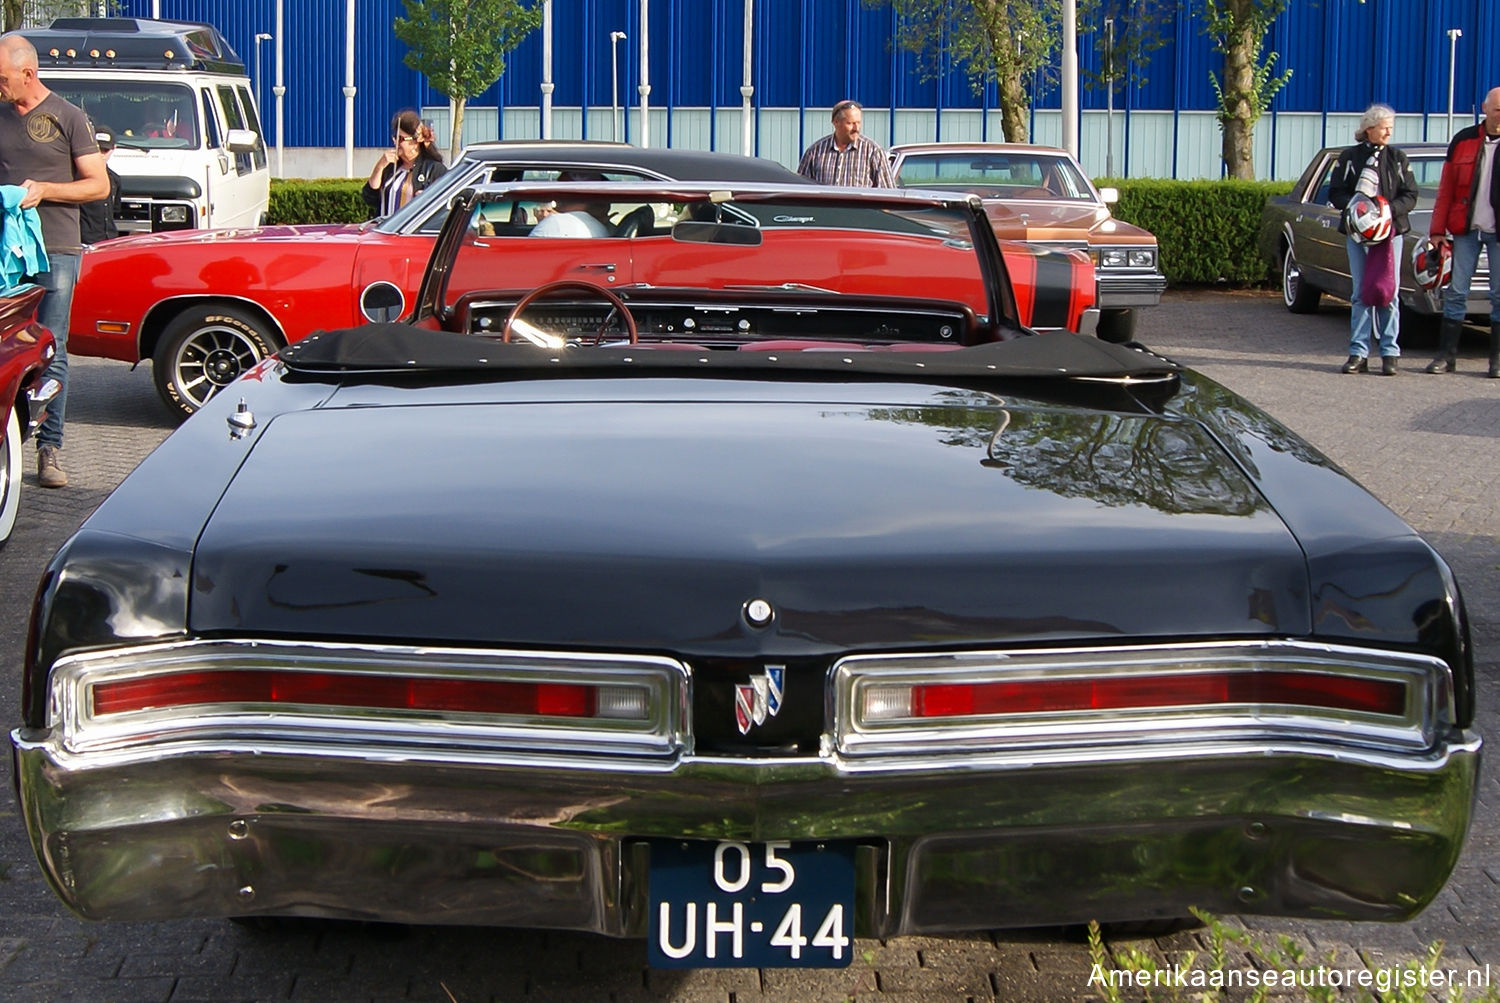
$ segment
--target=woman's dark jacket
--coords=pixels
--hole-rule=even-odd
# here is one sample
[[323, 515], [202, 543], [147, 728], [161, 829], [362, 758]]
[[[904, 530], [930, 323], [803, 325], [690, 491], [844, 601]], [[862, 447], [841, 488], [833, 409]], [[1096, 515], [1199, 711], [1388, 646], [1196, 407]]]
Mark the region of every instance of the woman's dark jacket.
[[[441, 160], [419, 157], [410, 168], [410, 177], [413, 198], [446, 172], [446, 166]], [[367, 183], [361, 186], [361, 197], [377, 216], [381, 210], [384, 190], [390, 183], [396, 169], [394, 165], [388, 164], [382, 172], [380, 186], [377, 190]]]
[[[1379, 194], [1386, 198], [1391, 209], [1394, 234], [1405, 234], [1411, 229], [1408, 216], [1416, 204], [1418, 193], [1407, 155], [1399, 149], [1388, 145], [1383, 148], [1379, 164]], [[1336, 209], [1344, 210], [1354, 195], [1359, 177], [1370, 156], [1377, 148], [1375, 144], [1363, 141], [1344, 150], [1335, 162], [1330, 181], [1329, 201]], [[1341, 214], [1339, 225], [1339, 233], [1348, 233]]]

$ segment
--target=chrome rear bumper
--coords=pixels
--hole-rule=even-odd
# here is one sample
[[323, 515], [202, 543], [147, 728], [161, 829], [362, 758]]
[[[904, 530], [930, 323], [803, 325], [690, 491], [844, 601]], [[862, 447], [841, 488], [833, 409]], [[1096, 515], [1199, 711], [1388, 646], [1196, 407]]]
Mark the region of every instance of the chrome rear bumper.
[[1481, 740], [1471, 733], [1452, 736], [1433, 751], [1397, 753], [1304, 743], [1135, 746], [1091, 753], [994, 755], [944, 763], [847, 764], [836, 757], [752, 761], [685, 756], [670, 763], [617, 762], [594, 769], [558, 761], [398, 756], [334, 741], [268, 750], [202, 745], [151, 756], [72, 755], [59, 748], [48, 731], [12, 732], [24, 814], [34, 848], [54, 889], [75, 912], [93, 919], [154, 920], [189, 916], [304, 915], [421, 923], [548, 927], [624, 936], [645, 935], [649, 843], [655, 839], [848, 840], [858, 843], [857, 933], [867, 936], [1184, 915], [1190, 905], [1220, 912], [1395, 920], [1418, 913], [1440, 889], [1459, 856], [1478, 774]]

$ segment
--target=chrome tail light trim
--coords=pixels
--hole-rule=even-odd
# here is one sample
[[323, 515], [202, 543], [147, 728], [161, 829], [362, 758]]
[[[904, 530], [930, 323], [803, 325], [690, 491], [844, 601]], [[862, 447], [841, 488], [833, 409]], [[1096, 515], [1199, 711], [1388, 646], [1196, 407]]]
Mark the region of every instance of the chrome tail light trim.
[[[1282, 641], [952, 653], [939, 655], [859, 655], [839, 660], [832, 671], [834, 749], [845, 757], [941, 755], [956, 752], [1094, 748], [1129, 745], [1261, 741], [1310, 741], [1393, 751], [1431, 749], [1455, 720], [1450, 666], [1435, 657], [1354, 647]], [[1126, 693], [1138, 680], [1169, 688], [1174, 678], [1186, 685], [1208, 676], [1241, 683], [1248, 674], [1307, 684], [1313, 693], [1325, 685], [1381, 694], [1390, 706], [1380, 710], [1302, 702], [1259, 702], [1232, 698], [1219, 702], [1172, 702], [1036, 709], [1019, 700], [1016, 708], [930, 715], [901, 710], [901, 690], [973, 686], [1037, 691], [1070, 682]], [[1230, 693], [1256, 689], [1252, 686], [1229, 685]]]
[[[66, 656], [54, 665], [50, 679], [48, 723], [61, 750], [74, 754], [177, 744], [200, 747], [221, 743], [364, 743], [376, 738], [383, 752], [436, 746], [445, 750], [562, 752], [586, 756], [674, 756], [692, 747], [686, 714], [691, 674], [683, 663], [663, 657], [250, 640], [224, 640], [162, 644]], [[275, 700], [243, 697], [249, 686], [228, 684], [248, 677], [335, 680], [346, 695], [368, 678], [372, 694], [390, 689], [390, 680], [411, 680], [417, 689], [502, 689], [511, 685], [591, 688], [596, 698], [591, 716], [466, 709], [455, 705], [404, 707], [373, 699], [371, 706], [352, 705], [348, 697], [322, 704], [310, 697]], [[183, 681], [183, 702], [171, 704], [159, 698], [121, 699], [140, 689], [171, 693], [177, 680]], [[213, 699], [217, 673], [225, 673], [225, 691], [241, 698]], [[107, 694], [121, 710], [96, 710], [95, 693]]]

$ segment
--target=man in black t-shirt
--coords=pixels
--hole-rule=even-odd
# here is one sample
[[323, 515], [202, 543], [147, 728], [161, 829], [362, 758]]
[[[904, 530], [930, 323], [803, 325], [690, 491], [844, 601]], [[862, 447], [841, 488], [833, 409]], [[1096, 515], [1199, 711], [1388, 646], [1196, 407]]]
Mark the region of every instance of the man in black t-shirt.
[[0, 184], [21, 186], [28, 191], [20, 206], [38, 210], [49, 263], [48, 271], [30, 278], [47, 290], [39, 305], [37, 319], [56, 337], [57, 355], [44, 376], [58, 380], [62, 388], [49, 406], [47, 417], [37, 432], [39, 485], [58, 489], [68, 483], [59, 461], [67, 387], [66, 343], [70, 308], [81, 248], [78, 205], [109, 196], [107, 168], [85, 114], [41, 83], [36, 49], [28, 39], [14, 32], [0, 36]]
[[95, 126], [94, 135], [101, 154], [105, 159], [110, 188], [109, 195], [104, 199], [79, 205], [81, 238], [83, 245], [91, 245], [120, 235], [116, 222], [119, 206], [121, 180], [118, 174], [108, 167], [108, 162], [115, 147], [113, 130], [106, 126]]

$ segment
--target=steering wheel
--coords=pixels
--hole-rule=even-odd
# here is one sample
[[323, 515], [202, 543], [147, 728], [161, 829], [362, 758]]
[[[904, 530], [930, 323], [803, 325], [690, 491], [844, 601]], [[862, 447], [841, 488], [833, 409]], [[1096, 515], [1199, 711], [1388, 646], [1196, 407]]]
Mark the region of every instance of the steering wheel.
[[507, 315], [502, 330], [502, 343], [510, 343], [514, 323], [533, 302], [550, 294], [564, 290], [583, 291], [599, 295], [613, 307], [598, 328], [594, 344], [598, 345], [602, 341], [605, 328], [617, 313], [622, 317], [629, 337], [629, 343], [634, 345], [639, 343], [637, 324], [629, 309], [621, 298], [611, 290], [593, 283], [577, 280], [561, 280], [539, 286], [528, 293], [519, 300]]

